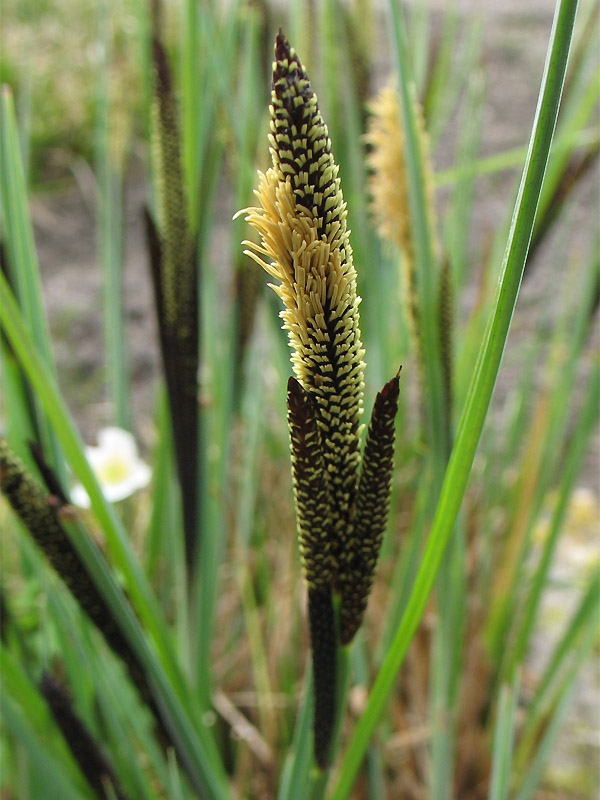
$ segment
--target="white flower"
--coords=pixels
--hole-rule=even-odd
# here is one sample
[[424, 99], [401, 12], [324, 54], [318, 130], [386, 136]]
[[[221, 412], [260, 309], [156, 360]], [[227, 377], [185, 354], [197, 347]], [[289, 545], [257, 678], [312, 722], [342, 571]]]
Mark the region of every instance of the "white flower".
[[[118, 427], [106, 427], [98, 433], [98, 447], [86, 447], [85, 454], [107, 499], [112, 502], [122, 500], [148, 484], [151, 476], [151, 469], [139, 458], [135, 440], [132, 434]], [[81, 484], [76, 484], [71, 491], [73, 504], [86, 508], [90, 507], [89, 496]]]

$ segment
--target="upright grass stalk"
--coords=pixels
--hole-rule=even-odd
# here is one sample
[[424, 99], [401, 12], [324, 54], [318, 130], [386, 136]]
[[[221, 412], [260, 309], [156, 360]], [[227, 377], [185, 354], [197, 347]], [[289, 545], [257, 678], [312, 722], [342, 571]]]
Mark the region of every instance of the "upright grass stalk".
[[[35, 345], [49, 369], [54, 376], [54, 363], [51, 349], [49, 333], [42, 301], [40, 274], [32, 228], [27, 206], [27, 191], [17, 129], [13, 98], [9, 86], [2, 86], [0, 120], [0, 199], [3, 224], [3, 268], [8, 267], [7, 271]], [[25, 385], [25, 395], [30, 421], [49, 461], [61, 479], [65, 483], [66, 474], [64, 462], [56, 437], [40, 405], [39, 400], [29, 386]]]
[[331, 800], [342, 800], [349, 795], [372, 734], [382, 712], [415, 631], [421, 618], [455, 522], [461, 503], [493, 391], [517, 298], [559, 108], [577, 7], [573, 0], [559, 0], [556, 8], [533, 129], [494, 301], [462, 415], [427, 545], [405, 614], [374, 684], [369, 699], [344, 756]]
[[510, 684], [504, 684], [501, 688], [498, 705], [496, 723], [492, 748], [494, 756], [489, 796], [491, 800], [507, 800], [509, 794], [516, 712], [518, 700], [520, 681], [518, 672], [516, 672]]
[[241, 126], [236, 104], [231, 102], [231, 88], [235, 80], [234, 67], [237, 63], [237, 38], [240, 34], [239, 2], [234, 2], [223, 16], [211, 3], [198, 6], [199, 41], [197, 54], [202, 68], [200, 82], [194, 78], [190, 87], [198, 96], [195, 101], [202, 109], [199, 131], [199, 184], [190, 191], [197, 191], [197, 218], [200, 294], [201, 383], [199, 453], [200, 468], [198, 494], [202, 499], [198, 522], [202, 529], [213, 533], [201, 538], [198, 567], [191, 597], [191, 627], [193, 632], [192, 663], [198, 695], [204, 709], [211, 706], [213, 664], [211, 650], [215, 627], [220, 571], [227, 542], [223, 521], [227, 518], [230, 495], [230, 437], [233, 408], [235, 339], [230, 310], [223, 302], [219, 265], [213, 264], [208, 254], [211, 233], [215, 226], [216, 196], [225, 167], [229, 142], [222, 130], [238, 130]]
[[99, 44], [102, 54], [97, 78], [95, 138], [95, 156], [97, 180], [96, 207], [96, 227], [97, 249], [103, 277], [104, 358], [109, 399], [112, 405], [112, 418], [114, 423], [129, 430], [131, 426], [127, 356], [124, 319], [123, 297], [123, 168], [127, 143], [125, 111], [120, 119], [115, 112], [115, 103], [110, 88], [111, 36], [111, 22], [110, 11], [106, 3], [101, 3], [98, 12]]
[[410, 56], [412, 71], [419, 96], [422, 97], [427, 79], [429, 48], [432, 31], [430, 0], [425, 0], [412, 9], [410, 20]]
[[583, 591], [578, 605], [565, 626], [565, 630], [558, 641], [538, 683], [533, 701], [527, 711], [527, 715], [521, 730], [515, 753], [515, 764], [519, 778], [518, 783], [523, 783], [534, 756], [535, 747], [544, 728], [552, 717], [557, 705], [562, 704], [561, 696], [565, 693], [577, 674], [579, 667], [586, 657], [586, 653], [593, 642], [593, 631], [597, 631], [600, 615], [600, 607], [598, 600], [600, 589], [600, 571], [597, 567], [592, 573]]
[[[496, 668], [495, 680], [500, 683], [526, 655], [544, 587], [547, 583], [550, 566], [567, 510], [569, 500], [584, 458], [588, 441], [598, 419], [598, 398], [600, 394], [600, 375], [597, 361], [593, 366], [586, 394], [573, 429], [569, 434], [569, 440], [564, 442], [566, 430], [566, 411], [570, 410], [562, 391], [552, 393], [553, 402], [545, 404], [550, 407], [545, 416], [545, 442], [553, 442], [553, 448], [562, 455], [562, 459], [556, 504], [551, 516], [549, 531], [536, 567], [530, 580], [526, 580], [530, 538], [533, 521], [528, 514], [525, 545], [521, 546], [518, 558], [505, 553], [502, 558], [513, 573], [504, 576], [505, 583], [510, 575], [510, 587], [507, 593], [514, 599], [509, 607], [502, 599], [503, 590], [496, 591], [492, 597], [503, 614], [490, 613], [490, 644], [493, 649]], [[537, 514], [547, 493], [556, 466], [554, 456], [548, 449], [540, 458], [545, 467], [539, 470], [537, 486], [525, 495], [529, 505]], [[579, 337], [577, 329], [581, 327], [570, 318], [568, 323], [575, 328], [575, 335], [571, 335], [573, 350], [568, 354], [568, 365], [556, 364], [553, 373], [570, 383], [571, 369], [576, 361]], [[579, 321], [586, 319], [590, 301], [589, 286], [590, 274], [583, 284], [582, 301], [578, 313]], [[563, 349], [566, 336], [563, 327], [560, 344]]]
[[[598, 387], [595, 366], [592, 371], [589, 388], [570, 441], [566, 442], [571, 406], [569, 395], [575, 376], [576, 365], [589, 329], [589, 319], [594, 297], [593, 288], [597, 273], [597, 266], [593, 258], [589, 263], [577, 297], [575, 317], [567, 313], [557, 329], [551, 353], [548, 386], [538, 402], [532, 421], [530, 439], [524, 453], [522, 470], [523, 478], [517, 486], [521, 493], [507, 499], [508, 507], [519, 507], [502, 552], [502, 560], [496, 572], [498, 590], [492, 595], [487, 634], [499, 669], [498, 676], [505, 676], [513, 654], [506, 644], [521, 626], [522, 619], [534, 614], [542, 587], [538, 585], [535, 595], [524, 601], [521, 587], [527, 584], [523, 580], [534, 523], [560, 464], [561, 482], [559, 487], [560, 499], [552, 523], [552, 532], [546, 544], [551, 548], [555, 546], [568, 500], [586, 449], [586, 443], [595, 423]], [[524, 638], [521, 630], [518, 649], [522, 658], [530, 630]], [[550, 557], [546, 552], [542, 557], [541, 564]]]
[[599, 621], [598, 607], [598, 577], [597, 573], [589, 588], [594, 594], [593, 607], [587, 609], [587, 622], [577, 647], [571, 654], [566, 672], [553, 700], [550, 715], [540, 724], [536, 735], [538, 739], [535, 751], [526, 761], [525, 768], [517, 783], [517, 790], [514, 794], [516, 800], [530, 800], [542, 776], [543, 770], [568, 712], [572, 705], [573, 696], [577, 687], [577, 676], [580, 666], [589, 655], [597, 641], [597, 633]]
[[[477, 164], [477, 156], [481, 136], [485, 83], [483, 71], [476, 67], [470, 78], [463, 107], [461, 110], [460, 123], [457, 140], [455, 161], [457, 172], [456, 181], [452, 190], [450, 209], [446, 217], [445, 240], [449, 260], [451, 264], [457, 296], [460, 296], [465, 278], [470, 217], [472, 212], [475, 180], [480, 173]], [[524, 151], [519, 164], [526, 155]]]
[[[431, 449], [434, 479], [429, 504], [432, 509], [440, 491], [445, 467], [452, 444], [451, 413], [452, 409], [453, 319], [453, 282], [451, 265], [447, 258], [440, 264], [433, 210], [432, 183], [427, 141], [415, 98], [416, 92], [410, 73], [405, 32], [398, 5], [392, 2], [394, 39], [399, 75], [399, 107], [390, 128], [403, 131], [402, 172], [408, 200], [406, 229], [411, 233], [402, 237], [411, 242], [411, 248], [404, 247], [409, 265], [409, 310], [415, 334], [422, 387], [426, 439]], [[432, 763], [430, 792], [433, 800], [444, 800], [452, 783], [451, 770], [455, 720], [452, 712], [456, 690], [456, 668], [460, 658], [462, 626], [456, 624], [461, 617], [461, 593], [454, 591], [455, 582], [464, 571], [464, 548], [459, 547], [458, 539], [441, 568], [438, 586], [439, 619], [432, 643], [431, 695], [432, 715]], [[453, 40], [451, 36], [444, 40], [444, 48]]]
[[[236, 149], [234, 170], [235, 176], [235, 208], [247, 205], [251, 196], [255, 175], [254, 165], [262, 161], [264, 142], [263, 138], [264, 112], [266, 93], [262, 91], [263, 82], [260, 70], [259, 50], [262, 19], [257, 9], [247, 9], [245, 15], [245, 28], [239, 35], [243, 37], [238, 71], [239, 75], [239, 86], [236, 104], [240, 114], [233, 117], [237, 124], [234, 129]], [[234, 251], [235, 297], [234, 317], [236, 330], [233, 399], [235, 407], [239, 409], [245, 360], [255, 321], [260, 285], [258, 273], [237, 246], [242, 236], [243, 221], [238, 219], [230, 226]]]

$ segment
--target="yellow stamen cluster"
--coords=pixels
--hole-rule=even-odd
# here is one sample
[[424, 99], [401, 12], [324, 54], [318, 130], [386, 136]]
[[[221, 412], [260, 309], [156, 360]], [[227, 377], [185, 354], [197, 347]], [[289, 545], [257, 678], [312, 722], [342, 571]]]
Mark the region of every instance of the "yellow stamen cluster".
[[392, 87], [384, 87], [370, 105], [371, 116], [366, 140], [372, 147], [366, 161], [372, 171], [369, 183], [373, 214], [382, 237], [396, 245], [412, 261], [413, 246], [410, 225], [410, 214], [408, 203], [407, 183], [404, 156], [404, 139], [400, 121], [400, 111], [397, 93]]
[[[418, 356], [421, 391], [424, 392], [424, 366], [421, 334], [417, 269], [408, 194], [408, 179], [404, 153], [404, 137], [398, 93], [391, 87], [384, 87], [370, 105], [371, 115], [366, 141], [372, 146], [367, 161], [371, 171], [369, 188], [372, 200], [371, 207], [381, 236], [399, 249], [402, 254], [402, 261], [407, 311]], [[421, 108], [413, 96], [413, 102], [423, 159], [427, 209], [431, 219], [431, 229], [434, 229], [433, 172], [429, 152], [429, 145]]]
[[[401, 115], [398, 92], [389, 86], [382, 89], [370, 106], [371, 115], [366, 140], [372, 147], [367, 159], [371, 172], [369, 187], [372, 200], [372, 210], [382, 237], [399, 247], [406, 259], [413, 262], [414, 252], [408, 195], [408, 181], [404, 153], [404, 134], [401, 124]], [[428, 212], [433, 216], [434, 212], [433, 193], [433, 174], [429, 151], [429, 144], [421, 108], [414, 98], [414, 107], [425, 168], [425, 184]]]

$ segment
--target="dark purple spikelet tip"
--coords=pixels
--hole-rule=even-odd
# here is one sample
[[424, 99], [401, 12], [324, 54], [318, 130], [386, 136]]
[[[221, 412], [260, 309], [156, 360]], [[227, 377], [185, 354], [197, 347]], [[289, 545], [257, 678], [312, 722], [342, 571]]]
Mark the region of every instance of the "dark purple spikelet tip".
[[300, 110], [295, 106], [293, 98], [298, 95], [305, 100], [312, 96], [313, 92], [307, 75], [301, 62], [295, 51], [290, 45], [288, 40], [280, 29], [276, 38], [275, 49], [275, 59], [273, 67], [272, 89], [277, 99], [282, 102], [287, 111], [293, 116]]
[[295, 411], [299, 410], [303, 404], [303, 397], [304, 391], [298, 380], [294, 376], [289, 376], [287, 387], [288, 399], [288, 403], [290, 410]]
[[155, 36], [153, 39], [153, 58], [158, 80], [159, 92], [162, 91], [168, 95], [171, 91], [171, 81], [169, 68], [165, 51], [159, 39]]
[[379, 394], [384, 402], [396, 404], [399, 396], [399, 388], [400, 370], [397, 375], [386, 383], [380, 391]]
[[308, 417], [309, 413], [312, 409], [312, 404], [310, 398], [298, 380], [291, 375], [288, 380], [287, 392], [288, 406], [290, 412], [299, 420], [304, 420]]
[[276, 37], [275, 48], [275, 58], [276, 62], [282, 62], [290, 57], [290, 44], [280, 27]]

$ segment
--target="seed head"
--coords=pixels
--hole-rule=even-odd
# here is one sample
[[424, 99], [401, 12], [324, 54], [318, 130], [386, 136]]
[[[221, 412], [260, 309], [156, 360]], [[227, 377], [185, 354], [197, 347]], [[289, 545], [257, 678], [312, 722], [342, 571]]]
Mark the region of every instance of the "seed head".
[[329, 518], [326, 522], [338, 547], [344, 543], [355, 486], [359, 455], [359, 417], [362, 411], [364, 356], [360, 335], [356, 278], [346, 221], [346, 208], [327, 130], [305, 69], [281, 32], [276, 42], [270, 112], [271, 118], [270, 149], [273, 166], [262, 175], [256, 193], [260, 206], [245, 210], [247, 220], [260, 234], [262, 243], [243, 242], [250, 249], [245, 251], [277, 281], [272, 287], [283, 301], [282, 319], [293, 351], [291, 359], [296, 377], [313, 404], [321, 440], [324, 463], [324, 481], [329, 497]]

